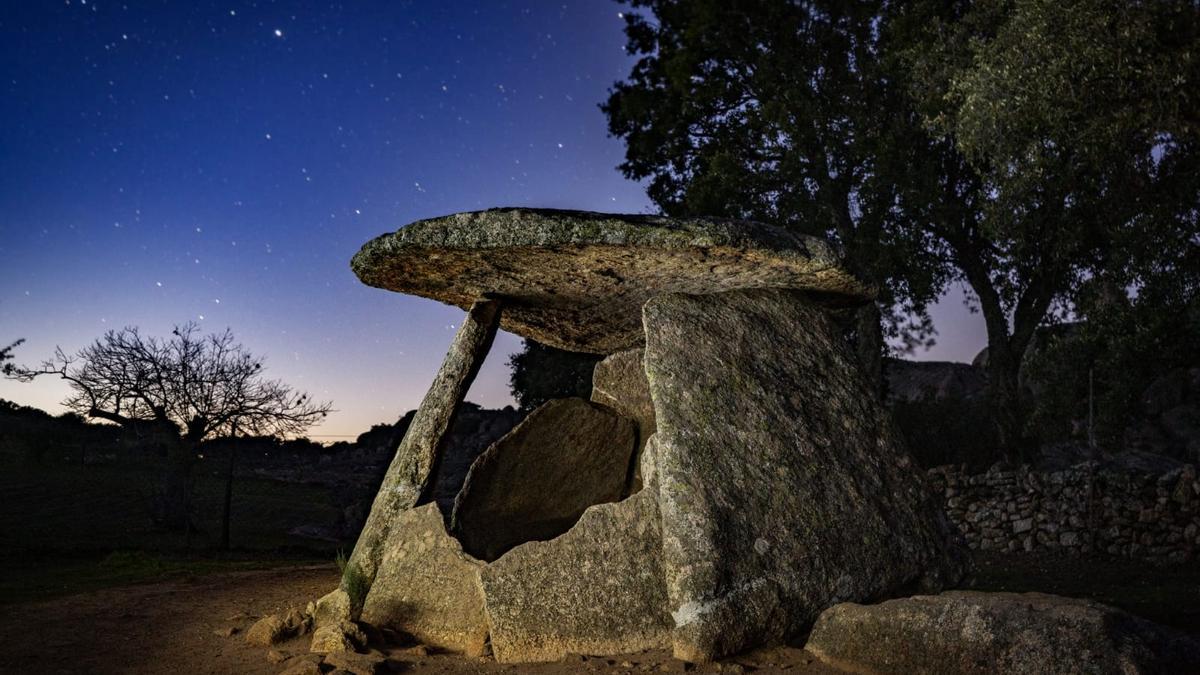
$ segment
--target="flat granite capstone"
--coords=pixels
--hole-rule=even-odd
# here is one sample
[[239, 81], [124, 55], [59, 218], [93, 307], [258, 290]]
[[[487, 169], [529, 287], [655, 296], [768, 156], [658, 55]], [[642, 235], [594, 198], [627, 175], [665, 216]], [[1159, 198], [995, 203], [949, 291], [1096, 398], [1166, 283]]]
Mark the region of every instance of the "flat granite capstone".
[[563, 210], [506, 208], [456, 214], [419, 221], [368, 242], [353, 258], [351, 268], [366, 285], [438, 300], [466, 309], [482, 297], [503, 301], [502, 329], [566, 350], [607, 354], [643, 344], [641, 307], [651, 296], [675, 292], [699, 294], [747, 288], [787, 288], [804, 290], [827, 303], [854, 305], [871, 298], [873, 292], [840, 267], [841, 257], [825, 240], [758, 222], [715, 219], [679, 219], [656, 216], [609, 214]]

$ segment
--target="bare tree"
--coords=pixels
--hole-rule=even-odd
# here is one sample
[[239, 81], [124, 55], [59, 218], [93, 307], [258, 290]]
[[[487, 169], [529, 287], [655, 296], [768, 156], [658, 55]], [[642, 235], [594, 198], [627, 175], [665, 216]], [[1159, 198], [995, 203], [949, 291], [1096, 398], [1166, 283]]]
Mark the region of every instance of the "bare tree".
[[6, 363], [13, 358], [12, 353], [15, 348], [23, 343], [24, 339], [19, 339], [8, 346], [0, 348], [0, 373], [7, 375], [13, 375], [16, 369], [13, 363]]
[[317, 403], [282, 382], [263, 378], [263, 359], [247, 351], [229, 331], [202, 336], [196, 323], [178, 325], [167, 339], [143, 336], [135, 326], [109, 331], [90, 345], [71, 355], [57, 347], [54, 356], [36, 368], [14, 368], [11, 376], [26, 382], [42, 376], [56, 376], [68, 382], [72, 392], [62, 403], [76, 413], [131, 428], [151, 428], [168, 449], [163, 487], [162, 522], [173, 528], [189, 528], [190, 498], [197, 447], [204, 440], [231, 434], [235, 428], [243, 433], [297, 435], [324, 418], [331, 408], [329, 402]]

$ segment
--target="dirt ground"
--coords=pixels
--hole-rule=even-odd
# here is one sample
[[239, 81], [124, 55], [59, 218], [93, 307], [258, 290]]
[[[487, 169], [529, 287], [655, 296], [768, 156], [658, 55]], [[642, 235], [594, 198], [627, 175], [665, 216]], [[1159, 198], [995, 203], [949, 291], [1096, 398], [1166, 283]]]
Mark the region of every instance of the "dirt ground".
[[[208, 571], [31, 601], [0, 604], [0, 643], [6, 652], [1, 672], [63, 674], [145, 673], [178, 675], [212, 673], [277, 674], [286, 667], [268, 659], [269, 649], [247, 645], [242, 635], [257, 617], [302, 607], [337, 585], [339, 575], [333, 565], [292, 564], [269, 569]], [[1200, 568], [1193, 563], [1174, 567], [1155, 567], [1134, 561], [1098, 559], [1079, 560], [1030, 555], [987, 555], [976, 553], [977, 575], [966, 587], [989, 591], [1038, 591], [1097, 600], [1200, 636]], [[416, 655], [397, 649], [388, 652], [391, 672], [432, 673], [602, 673], [683, 672], [686, 665], [661, 652], [570, 659], [566, 662], [517, 666], [447, 654]], [[782, 647], [754, 651], [719, 663], [688, 668], [689, 672], [837, 673], [800, 648]], [[282, 644], [276, 650], [286, 657], [308, 653], [307, 636]], [[70, 567], [56, 573], [71, 575]]]
[[[275, 675], [285, 667], [268, 659], [268, 649], [247, 645], [241, 635], [257, 617], [303, 606], [337, 585], [338, 573], [332, 565], [228, 573], [133, 585], [83, 593], [35, 602], [0, 606], [0, 643], [5, 647], [6, 672], [61, 674], [134, 673], [184, 675], [227, 673]], [[685, 665], [662, 652], [605, 657], [576, 658], [565, 662], [518, 666], [447, 654], [411, 655], [394, 650], [390, 664], [395, 673], [502, 673], [525, 672], [552, 675], [582, 672], [608, 673], [683, 672]], [[810, 674], [842, 672], [826, 667], [802, 649], [782, 647], [756, 651], [724, 662], [690, 668], [690, 672], [778, 672]], [[307, 636], [280, 645], [277, 650], [287, 656], [308, 652]], [[239, 630], [230, 637], [223, 634], [231, 627]]]

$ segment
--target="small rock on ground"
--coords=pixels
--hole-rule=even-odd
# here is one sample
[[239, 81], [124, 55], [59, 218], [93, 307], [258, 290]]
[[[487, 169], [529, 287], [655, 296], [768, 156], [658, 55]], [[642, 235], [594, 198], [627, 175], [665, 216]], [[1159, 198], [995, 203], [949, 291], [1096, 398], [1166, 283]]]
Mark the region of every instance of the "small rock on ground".
[[353, 652], [358, 648], [365, 646], [367, 641], [366, 635], [353, 623], [346, 620], [322, 626], [314, 631], [310, 651], [316, 653]]
[[288, 637], [289, 628], [284, 619], [277, 615], [271, 615], [261, 619], [252, 625], [246, 634], [245, 639], [247, 643], [260, 646], [270, 646], [282, 641]]

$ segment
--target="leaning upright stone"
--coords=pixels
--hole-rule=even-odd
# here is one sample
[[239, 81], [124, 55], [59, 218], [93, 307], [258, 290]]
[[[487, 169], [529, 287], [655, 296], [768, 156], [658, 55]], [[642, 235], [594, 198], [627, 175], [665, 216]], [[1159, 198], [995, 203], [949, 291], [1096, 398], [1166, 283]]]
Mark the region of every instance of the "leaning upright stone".
[[824, 311], [798, 291], [757, 289], [702, 295], [671, 294], [652, 298], [644, 307], [646, 338], [645, 363], [656, 414], [657, 465], [669, 609], [674, 619], [673, 648], [677, 659], [706, 661], [796, 634], [809, 627], [823, 609], [838, 602], [882, 597], [913, 582], [931, 588], [960, 578], [964, 560], [942, 515]]
[[[423, 495], [454, 417], [492, 344], [500, 320], [501, 308], [499, 301], [479, 300], [473, 304], [455, 337], [439, 371], [421, 403], [388, 469], [346, 569], [339, 592], [348, 593], [350, 613], [357, 613], [376, 574], [384, 542], [388, 539], [389, 530], [398, 519], [401, 512], [416, 505]], [[321, 602], [345, 605], [345, 599], [327, 596]]]

